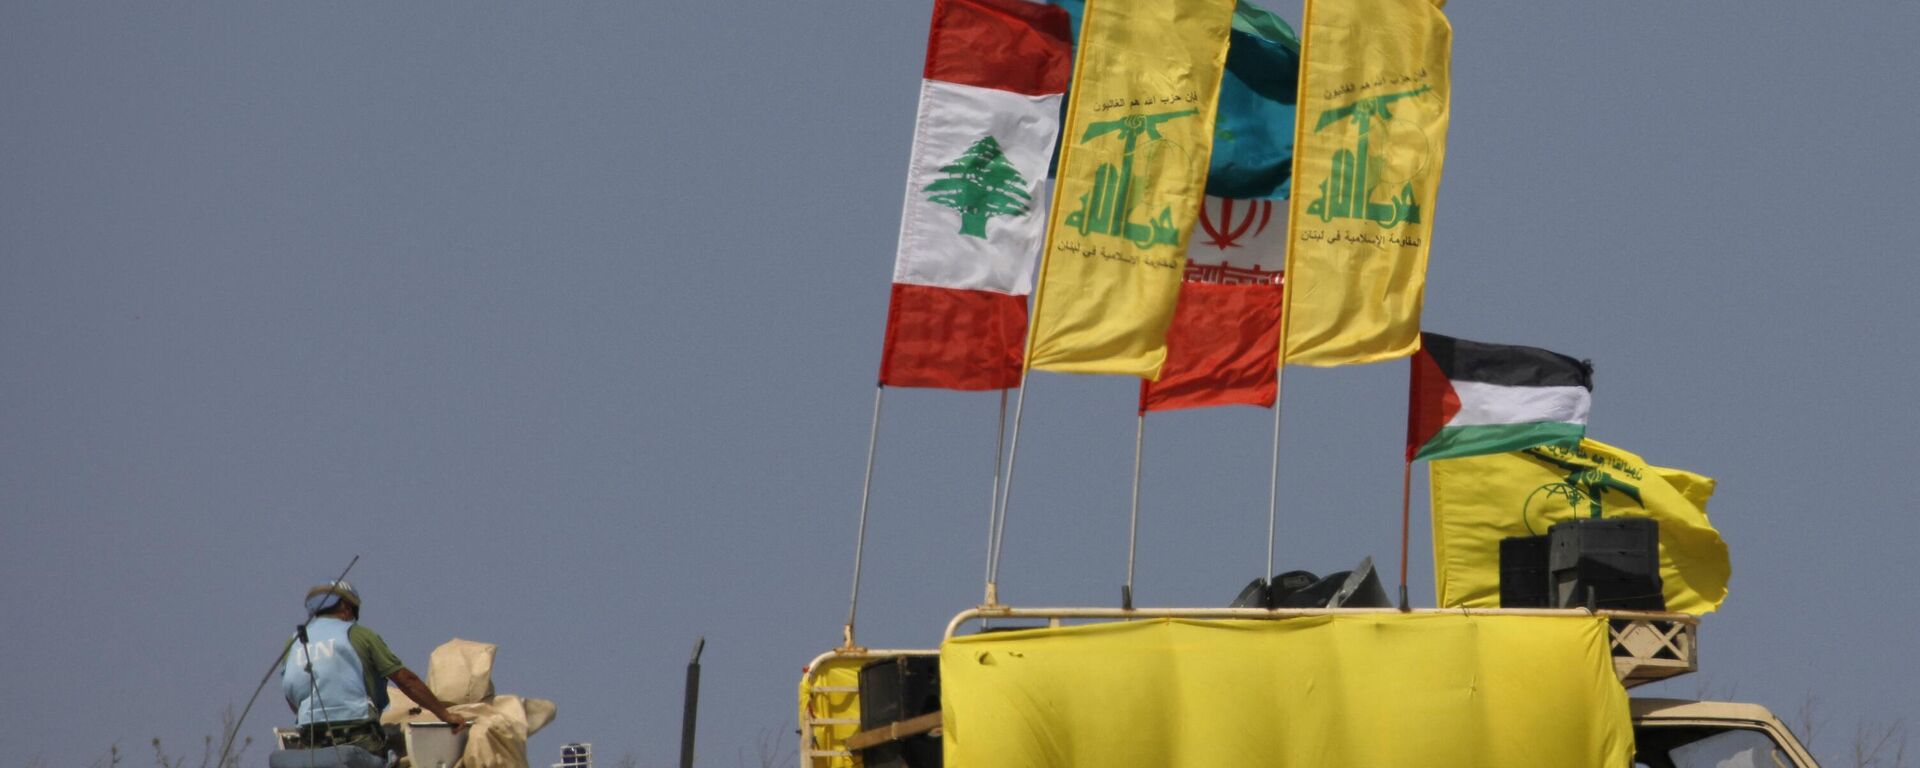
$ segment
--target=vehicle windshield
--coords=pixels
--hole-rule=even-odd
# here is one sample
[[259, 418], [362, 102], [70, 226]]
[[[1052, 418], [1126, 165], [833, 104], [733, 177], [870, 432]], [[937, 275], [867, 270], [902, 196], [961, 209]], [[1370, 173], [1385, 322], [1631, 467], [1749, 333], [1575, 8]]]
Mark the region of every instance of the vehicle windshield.
[[1647, 768], [1797, 768], [1791, 757], [1766, 733], [1760, 729], [1686, 726], [1682, 727], [1643, 727], [1637, 731], [1635, 765]]

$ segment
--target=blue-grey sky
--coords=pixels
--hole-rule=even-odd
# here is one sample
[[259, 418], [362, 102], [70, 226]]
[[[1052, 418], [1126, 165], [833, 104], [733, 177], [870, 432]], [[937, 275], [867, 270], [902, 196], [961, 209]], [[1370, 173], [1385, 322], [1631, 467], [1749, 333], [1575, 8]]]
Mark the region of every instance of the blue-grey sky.
[[[924, 0], [780, 3], [11, 1], [0, 4], [0, 475], [1, 755], [75, 765], [158, 736], [184, 752], [245, 698], [296, 620], [302, 591], [358, 555], [366, 621], [420, 672], [433, 645], [454, 636], [500, 643], [499, 690], [557, 700], [560, 718], [534, 741], [536, 766], [574, 739], [658, 767], [676, 756], [682, 668], [695, 635], [708, 636], [700, 764], [755, 765], [762, 736], [788, 747], [799, 667], [840, 638], [868, 419], [929, 7]], [[1913, 554], [1920, 527], [1905, 504], [1916, 417], [1914, 194], [1920, 4], [1905, 2], [1456, 3], [1453, 119], [1427, 291], [1427, 328], [1477, 339], [1546, 346], [1597, 361], [1594, 437], [1721, 481], [1710, 512], [1733, 552], [1732, 596], [1701, 630], [1703, 672], [1653, 690], [1687, 696], [1702, 686], [1790, 713], [1812, 691], [1832, 721], [1815, 746], [1837, 756], [1859, 721], [1920, 720]], [[995, 397], [899, 390], [888, 399], [873, 499], [861, 639], [874, 645], [933, 646], [947, 618], [980, 598]], [[1001, 594], [1018, 604], [1113, 604], [1123, 574], [1134, 382], [1038, 374], [1031, 384]], [[1406, 364], [1288, 372], [1280, 564], [1324, 572], [1395, 553]], [[1264, 550], [1268, 414], [1236, 407], [1150, 419], [1138, 591], [1143, 604], [1221, 604], [1259, 571]], [[1432, 604], [1427, 530], [1416, 523], [1414, 597]], [[288, 716], [271, 690], [246, 726], [257, 737]]]

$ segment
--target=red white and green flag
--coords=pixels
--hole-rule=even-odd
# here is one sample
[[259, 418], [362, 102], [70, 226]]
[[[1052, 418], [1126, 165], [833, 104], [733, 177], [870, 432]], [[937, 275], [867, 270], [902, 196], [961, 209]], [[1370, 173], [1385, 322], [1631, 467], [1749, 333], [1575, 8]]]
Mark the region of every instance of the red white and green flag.
[[880, 373], [881, 385], [977, 390], [1017, 387], [1027, 326], [1027, 301], [1048, 214], [1047, 171], [1059, 132], [1062, 99], [1071, 78], [1072, 48], [1069, 15], [1061, 8], [1019, 0], [935, 0], [909, 172]]
[[1158, 380], [1141, 382], [1140, 412], [1227, 405], [1273, 406], [1277, 392], [1277, 370], [1288, 208], [1284, 200], [1236, 199], [1209, 196], [1204, 199], [1196, 227], [1189, 239], [1184, 279], [1167, 336], [1167, 355]]
[[1420, 350], [1412, 356], [1407, 455], [1408, 461], [1454, 458], [1515, 451], [1539, 445], [1577, 446], [1583, 437], [1591, 405], [1592, 367], [1589, 362], [1535, 347], [1489, 344], [1422, 332]]

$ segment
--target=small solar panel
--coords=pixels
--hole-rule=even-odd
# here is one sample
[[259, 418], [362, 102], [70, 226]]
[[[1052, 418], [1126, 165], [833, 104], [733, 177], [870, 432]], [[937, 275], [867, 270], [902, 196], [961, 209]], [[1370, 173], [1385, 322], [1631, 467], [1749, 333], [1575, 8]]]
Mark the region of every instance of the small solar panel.
[[562, 746], [561, 751], [561, 762], [556, 764], [552, 768], [591, 768], [591, 745], [587, 743], [573, 743]]

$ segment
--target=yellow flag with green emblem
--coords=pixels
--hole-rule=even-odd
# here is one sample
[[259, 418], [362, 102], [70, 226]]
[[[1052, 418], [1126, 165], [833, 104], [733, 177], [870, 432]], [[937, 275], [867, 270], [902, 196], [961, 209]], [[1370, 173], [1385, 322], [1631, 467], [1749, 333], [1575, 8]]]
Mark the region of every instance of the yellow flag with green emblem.
[[1066, 118], [1061, 135], [1061, 153], [1026, 357], [1027, 368], [1072, 373], [1125, 374], [1156, 380], [1165, 357], [1165, 339], [1184, 272], [1186, 243], [1203, 197], [1234, 0], [1089, 0], [1086, 4]]
[[1443, 607], [1499, 607], [1499, 545], [1502, 538], [1545, 534], [1553, 523], [1576, 517], [1650, 517], [1658, 522], [1661, 577], [1667, 610], [1699, 615], [1714, 611], [1726, 597], [1730, 568], [1727, 546], [1707, 518], [1706, 505], [1715, 488], [1713, 479], [1687, 471], [1653, 466], [1637, 455], [1587, 438], [1575, 449], [1544, 446], [1518, 452], [1430, 462], [1430, 471], [1437, 591]]
[[1319, 366], [1367, 363], [1407, 356], [1419, 348], [1420, 319], [1436, 192], [1440, 181], [1449, 116], [1451, 27], [1440, 9], [1445, 0], [1308, 0], [1305, 14], [1284, 313], [1283, 362]]

